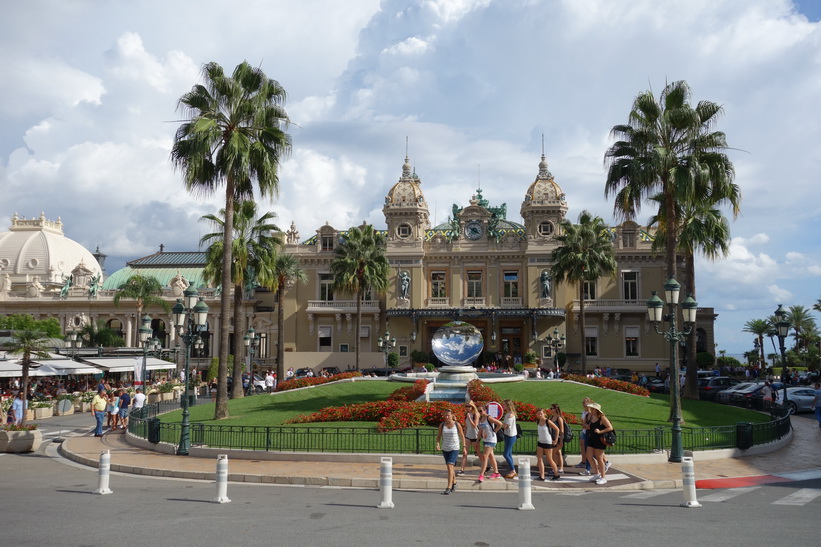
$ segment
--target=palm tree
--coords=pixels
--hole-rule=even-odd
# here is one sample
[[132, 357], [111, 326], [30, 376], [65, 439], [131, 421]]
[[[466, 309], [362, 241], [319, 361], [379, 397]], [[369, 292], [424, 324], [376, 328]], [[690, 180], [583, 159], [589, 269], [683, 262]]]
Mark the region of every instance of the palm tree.
[[[241, 352], [245, 347], [240, 342], [243, 331], [243, 317], [242, 302], [245, 284], [254, 285], [264, 257], [271, 253], [282, 242], [275, 234], [281, 230], [270, 221], [277, 215], [269, 211], [256, 219], [257, 205], [252, 201], [244, 201], [235, 204], [234, 211], [232, 253], [233, 258], [232, 278], [234, 291], [233, 308], [234, 342], [234, 359], [232, 392], [230, 397], [237, 398], [243, 397], [243, 383], [237, 380], [242, 378], [243, 364]], [[204, 235], [200, 241], [200, 245], [209, 245], [207, 252], [207, 263], [203, 273], [208, 280], [215, 284], [221, 283], [221, 269], [223, 253], [223, 233], [225, 209], [221, 209], [218, 216], [209, 214], [200, 218], [209, 221], [214, 228], [220, 228], [219, 232], [215, 232]]]
[[264, 264], [260, 274], [260, 284], [276, 291], [277, 311], [277, 381], [281, 382], [285, 378], [284, 355], [284, 292], [288, 285], [297, 282], [303, 283], [307, 281], [307, 273], [302, 269], [299, 259], [293, 254], [280, 253], [272, 257]]
[[[132, 299], [136, 300], [137, 315], [138, 319], [143, 316], [143, 311], [151, 305], [155, 305], [160, 307], [167, 312], [171, 309], [169, 305], [160, 295], [162, 294], [162, 286], [156, 278], [139, 274], [135, 274], [122, 283], [115, 294], [113, 300], [114, 305], [118, 307], [122, 298]], [[131, 344], [131, 339], [126, 343]]]
[[810, 312], [805, 306], [799, 305], [790, 306], [786, 318], [790, 325], [794, 329], [795, 343], [794, 349], [798, 353], [804, 344], [805, 334], [812, 332], [815, 328], [815, 321]]
[[82, 327], [79, 333], [79, 339], [83, 342], [87, 343], [87, 347], [121, 347], [125, 345], [125, 341], [112, 329], [107, 326], [104, 321], [101, 320], [96, 323], [88, 323]]
[[42, 331], [27, 329], [16, 331], [12, 331], [11, 340], [4, 345], [8, 354], [22, 356], [21, 363], [22, 367], [21, 376], [21, 384], [23, 407], [24, 411], [21, 424], [25, 425], [28, 392], [29, 372], [32, 356], [39, 358], [46, 359], [50, 357], [48, 350], [46, 333]]
[[[276, 196], [278, 189], [278, 169], [280, 161], [290, 152], [290, 136], [285, 131], [289, 121], [283, 106], [287, 94], [280, 84], [246, 62], [239, 64], [231, 76], [226, 76], [220, 64], [212, 62], [203, 67], [204, 84], [198, 84], [179, 99], [178, 107], [190, 116], [177, 130], [171, 154], [175, 167], [182, 170], [187, 191], [209, 195], [222, 185], [225, 192], [225, 210], [223, 232], [224, 247], [221, 278], [225, 287], [231, 286], [233, 253], [230, 243], [233, 234], [234, 202], [252, 198], [256, 188], [262, 196]], [[215, 408], [215, 419], [228, 417], [227, 394], [227, 369], [230, 327], [230, 292], [226, 290], [221, 293], [220, 344], [218, 387]]]
[[816, 312], [817, 311], [821, 312], [821, 299], [820, 297], [814, 305], [813, 304], [813, 308]]
[[[695, 253], [699, 252], [708, 259], [713, 260], [728, 256], [730, 249], [730, 231], [728, 222], [719, 209], [713, 206], [717, 203], [728, 201], [736, 211], [740, 195], [737, 185], [731, 183], [725, 188], [731, 192], [729, 196], [723, 196], [719, 199], [715, 196], [702, 196], [700, 200], [685, 204], [676, 204], [676, 211], [680, 224], [678, 228], [679, 253], [684, 256], [684, 284], [690, 296], [696, 299]], [[696, 362], [697, 352], [697, 334], [694, 328], [686, 338], [688, 360], [683, 398], [699, 399]], [[660, 205], [659, 214], [651, 218], [649, 224], [662, 226], [664, 222], [663, 197], [658, 195], [651, 198]], [[665, 248], [666, 240], [666, 230], [661, 229], [653, 243], [653, 249]]]
[[755, 335], [758, 341], [759, 359], [763, 366], [766, 366], [766, 362], [764, 354], [764, 344], [763, 340], [764, 336], [769, 335], [771, 328], [771, 326], [767, 320], [761, 319], [753, 319], [746, 322], [743, 329], [743, 332], [751, 333]]
[[651, 90], [642, 92], [635, 98], [627, 125], [615, 125], [610, 134], [618, 140], [605, 152], [605, 163], [608, 168], [604, 195], [615, 195], [614, 213], [618, 217], [634, 220], [640, 210], [642, 201], [659, 194], [663, 202], [660, 213], [666, 221], [662, 226], [666, 243], [666, 265], [668, 277], [676, 277], [676, 253], [679, 249], [679, 228], [681, 224], [677, 203], [689, 204], [696, 203], [705, 196], [728, 196], [733, 193], [728, 187], [734, 179], [734, 167], [724, 152], [727, 148], [725, 134], [711, 129], [724, 109], [709, 101], [700, 101], [694, 109], [690, 103], [691, 92], [686, 82], [679, 81], [666, 85], [657, 101]]
[[360, 353], [361, 303], [366, 293], [372, 290], [380, 294], [387, 290], [389, 265], [386, 257], [384, 236], [369, 225], [351, 228], [340, 245], [335, 248], [330, 267], [334, 279], [333, 288], [355, 296], [356, 300], [356, 340], [355, 344], [356, 354], [355, 360], [356, 370], [360, 370]]
[[578, 283], [579, 289], [580, 323], [580, 343], [582, 359], [582, 374], [586, 374], [585, 317], [584, 296], [584, 281], [591, 281], [605, 275], [613, 275], [617, 269], [617, 265], [612, 244], [612, 240], [607, 226], [601, 217], [595, 216], [585, 210], [580, 213], [577, 225], [565, 219], [560, 226], [560, 235], [555, 238], [561, 244], [552, 254], [553, 265], [551, 269], [552, 278], [559, 282]]

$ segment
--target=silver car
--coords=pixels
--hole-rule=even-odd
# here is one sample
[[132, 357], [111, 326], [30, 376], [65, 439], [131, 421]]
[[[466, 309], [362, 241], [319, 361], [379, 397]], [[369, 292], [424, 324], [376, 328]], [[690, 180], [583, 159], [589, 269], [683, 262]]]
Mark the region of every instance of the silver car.
[[[813, 412], [814, 408], [813, 404], [815, 396], [815, 392], [812, 388], [804, 386], [787, 387], [787, 405], [791, 414], [798, 412]], [[777, 390], [776, 401], [780, 404], [783, 400], [783, 389]]]
[[723, 403], [729, 402], [732, 396], [733, 392], [741, 391], [757, 384], [754, 382], [744, 382], [735, 385], [725, 390], [718, 393], [718, 400]]

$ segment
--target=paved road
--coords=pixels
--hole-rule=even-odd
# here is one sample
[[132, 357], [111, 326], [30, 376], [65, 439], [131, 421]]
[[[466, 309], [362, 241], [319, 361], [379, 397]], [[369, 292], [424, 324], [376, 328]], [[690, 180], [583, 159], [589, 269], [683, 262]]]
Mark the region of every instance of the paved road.
[[216, 493], [213, 483], [113, 474], [111, 480], [112, 495], [102, 496], [90, 494], [97, 488], [97, 472], [58, 460], [52, 442], [33, 455], [0, 455], [2, 536], [3, 545], [110, 545], [124, 542], [151, 545], [228, 545], [446, 545], [660, 545], [674, 541], [676, 545], [756, 545], [775, 537], [788, 544], [818, 544], [814, 522], [821, 506], [821, 479], [746, 488], [699, 491], [702, 508], [681, 508], [681, 491], [665, 490], [630, 492], [567, 492], [541, 493], [532, 497], [536, 511], [520, 511], [517, 492], [456, 493], [447, 497], [435, 492], [394, 492], [395, 509], [377, 509], [380, 494], [374, 490], [229, 484], [230, 504], [209, 503]]

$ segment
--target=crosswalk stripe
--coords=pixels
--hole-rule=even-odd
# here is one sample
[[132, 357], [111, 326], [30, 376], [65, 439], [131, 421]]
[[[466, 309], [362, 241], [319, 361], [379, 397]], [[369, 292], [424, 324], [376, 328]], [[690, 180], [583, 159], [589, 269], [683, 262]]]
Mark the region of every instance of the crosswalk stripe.
[[743, 494], [748, 493], [761, 487], [759, 486], [751, 486], [753, 487], [748, 487], [729, 489], [711, 494], [703, 497], [699, 497], [699, 502], [722, 502]]
[[802, 506], [810, 502], [821, 495], [821, 490], [808, 488], [803, 488], [772, 503], [774, 505]]
[[619, 496], [622, 498], [637, 499], [647, 499], [658, 496], [667, 494], [673, 492], [673, 490], [645, 490], [623, 496]]

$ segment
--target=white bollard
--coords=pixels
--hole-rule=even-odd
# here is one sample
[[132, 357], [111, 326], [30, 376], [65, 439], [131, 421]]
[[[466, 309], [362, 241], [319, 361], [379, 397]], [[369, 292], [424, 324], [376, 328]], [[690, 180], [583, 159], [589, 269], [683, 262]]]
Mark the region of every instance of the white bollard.
[[681, 462], [684, 502], [680, 505], [683, 507], [701, 507], [701, 504], [697, 500], [696, 495], [694, 462], [692, 457], [684, 457]]
[[114, 492], [109, 488], [110, 470], [110, 450], [105, 450], [101, 453], [98, 468], [98, 488], [92, 493], [100, 495], [110, 494]]
[[376, 507], [381, 509], [390, 508], [394, 508], [394, 504], [392, 501], [392, 457], [381, 457], [380, 484], [380, 491], [382, 499], [381, 503]]
[[535, 510], [533, 505], [531, 496], [532, 492], [530, 462], [530, 458], [523, 458], [519, 460], [518, 476], [519, 482], [519, 503], [518, 510]]
[[216, 497], [212, 499], [212, 503], [230, 503], [231, 501], [227, 496], [228, 470], [228, 459], [227, 455], [218, 455], [216, 470]]

